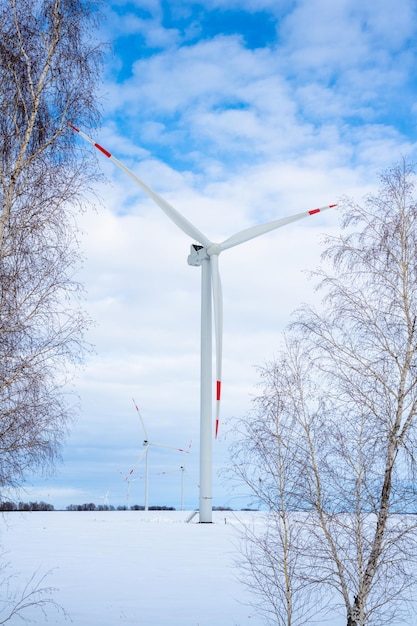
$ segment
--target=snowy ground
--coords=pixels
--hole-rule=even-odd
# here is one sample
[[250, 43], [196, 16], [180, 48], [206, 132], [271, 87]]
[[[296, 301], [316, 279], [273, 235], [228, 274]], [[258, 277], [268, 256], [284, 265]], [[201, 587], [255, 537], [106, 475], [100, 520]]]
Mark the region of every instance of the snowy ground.
[[[262, 524], [262, 513], [214, 512], [213, 524], [185, 523], [190, 512], [140, 512], [132, 511], [98, 512], [55, 512], [8, 513], [2, 517], [0, 543], [6, 551], [14, 571], [20, 573], [12, 587], [22, 586], [37, 569], [40, 575], [51, 570], [45, 584], [58, 588], [53, 597], [68, 613], [73, 623], [82, 626], [113, 626], [117, 624], [134, 624], [145, 626], [258, 626], [265, 624], [246, 603], [249, 598], [247, 589], [237, 581], [234, 560], [238, 553], [238, 528], [243, 520]], [[53, 611], [48, 614], [48, 622], [55, 624], [69, 623], [64, 616]], [[40, 612], [30, 608], [26, 616], [45, 624], [45, 619]], [[332, 619], [331, 626], [341, 626], [344, 622]]]
[[[190, 513], [172, 512], [56, 512], [10, 513], [3, 518], [1, 542], [22, 584], [37, 568], [42, 573], [53, 570], [46, 583], [57, 588], [55, 598], [66, 610], [75, 624], [109, 626], [119, 623], [164, 626], [257, 625], [257, 620], [250, 608], [241, 604], [247, 593], [235, 579], [233, 561], [236, 551], [233, 540], [236, 536], [236, 520], [233, 513], [214, 513], [214, 524], [184, 523]], [[54, 612], [48, 619], [53, 623], [65, 623], [65, 619]], [[36, 617], [37, 611], [30, 611], [27, 616]], [[39, 614], [40, 624], [45, 619]]]

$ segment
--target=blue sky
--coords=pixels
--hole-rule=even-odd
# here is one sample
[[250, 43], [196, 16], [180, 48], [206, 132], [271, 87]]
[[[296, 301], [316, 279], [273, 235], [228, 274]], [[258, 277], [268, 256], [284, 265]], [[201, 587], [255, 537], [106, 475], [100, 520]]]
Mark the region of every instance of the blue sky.
[[[377, 173], [404, 157], [416, 158], [416, 5], [412, 0], [296, 0], [209, 0], [203, 3], [145, 1], [108, 3], [101, 35], [112, 42], [99, 95], [103, 113], [101, 128], [84, 130], [123, 161], [212, 240], [221, 240], [242, 229], [261, 222], [336, 202], [345, 194], [359, 199], [377, 187]], [[186, 467], [192, 477], [185, 485], [186, 508], [197, 506], [198, 494], [200, 272], [186, 263], [190, 242], [127, 177], [102, 156], [97, 155], [108, 182], [97, 184], [93, 196], [98, 208], [80, 217], [86, 261], [79, 277], [86, 287], [85, 307], [96, 323], [88, 335], [95, 348], [75, 382], [82, 408], [63, 451], [63, 463], [47, 481], [33, 477], [25, 499], [45, 499], [59, 508], [72, 503], [103, 502], [105, 494], [113, 505], [126, 503], [127, 485], [123, 478], [141, 453], [142, 432], [131, 397], [137, 400], [152, 440], [184, 448], [192, 441]], [[319, 298], [304, 271], [318, 266], [321, 234], [339, 231], [338, 210], [304, 220], [226, 252], [220, 258], [224, 297], [223, 421], [219, 440], [214, 443], [214, 505], [246, 506], [250, 499], [237, 490], [232, 494], [217, 472], [228, 463], [228, 419], [248, 412], [259, 379], [256, 367], [272, 359], [279, 348], [281, 334], [297, 305]], [[185, 459], [179, 452], [151, 449], [150, 503], [180, 506], [180, 466]], [[131, 503], [144, 503], [143, 471], [139, 466], [130, 494]], [[80, 139], [80, 150], [93, 150]]]

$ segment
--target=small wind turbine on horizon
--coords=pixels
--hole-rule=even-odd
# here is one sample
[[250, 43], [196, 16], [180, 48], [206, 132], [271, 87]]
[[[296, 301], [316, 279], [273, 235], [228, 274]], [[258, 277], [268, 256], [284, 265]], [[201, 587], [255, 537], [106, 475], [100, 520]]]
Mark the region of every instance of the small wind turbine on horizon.
[[143, 458], [145, 458], [145, 511], [148, 511], [149, 499], [149, 451], [152, 446], [166, 449], [175, 450], [181, 453], [188, 454], [189, 451], [164, 444], [152, 442], [149, 438], [143, 417], [134, 399], [132, 398], [133, 403], [138, 414], [144, 435], [143, 445], [144, 449], [134, 465], [125, 479], [128, 483], [129, 491], [129, 498], [130, 496], [130, 482], [133, 482], [132, 476], [136, 467], [140, 464]]
[[197, 242], [191, 245], [188, 265], [200, 266], [202, 271], [201, 288], [201, 346], [200, 369], [200, 494], [199, 517], [200, 523], [212, 523], [212, 307], [213, 305], [216, 346], [216, 403], [215, 436], [217, 437], [219, 425], [222, 375], [222, 353], [223, 309], [221, 284], [218, 260], [221, 252], [291, 223], [337, 206], [334, 204], [310, 210], [245, 229], [233, 235], [220, 243], [211, 242], [206, 236], [171, 205], [148, 186], [125, 165], [104, 148], [79, 129], [67, 122], [68, 126], [76, 132], [108, 158], [131, 178], [164, 212], [183, 232]]
[[124, 473], [119, 470], [120, 475], [123, 476], [123, 479], [127, 484], [126, 500], [127, 510], [130, 510], [130, 495], [131, 483], [143, 478], [143, 476], [139, 476], [133, 477], [130, 473], [126, 476]]
[[[186, 463], [189, 457], [186, 457], [184, 463], [178, 468], [171, 470], [160, 472], [160, 475], [167, 475], [173, 473], [181, 472], [181, 511], [184, 511], [184, 476], [186, 472], [191, 478], [191, 475], [186, 468]], [[198, 483], [192, 478], [192, 480], [195, 485], [199, 489]], [[191, 450], [191, 441], [188, 448], [188, 452], [192, 451]]]
[[103, 501], [103, 505], [104, 507], [109, 506], [109, 497], [110, 491], [108, 490], [105, 494], [105, 495], [100, 497]]

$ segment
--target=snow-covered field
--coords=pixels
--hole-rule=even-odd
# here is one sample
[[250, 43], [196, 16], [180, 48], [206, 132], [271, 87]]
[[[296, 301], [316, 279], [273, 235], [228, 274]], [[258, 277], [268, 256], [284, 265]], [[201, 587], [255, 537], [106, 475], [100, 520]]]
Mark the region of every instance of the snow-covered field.
[[[79, 626], [115, 626], [119, 624], [134, 624], [138, 626], [265, 626], [265, 622], [251, 606], [249, 589], [239, 582], [236, 561], [240, 554], [240, 530], [245, 523], [263, 529], [266, 512], [213, 512], [213, 524], [198, 524], [198, 514], [188, 523], [191, 513], [176, 511], [87, 511], [77, 512], [55, 511], [51, 512], [14, 512], [0, 515], [0, 546], [7, 554], [2, 556], [2, 563], [7, 559], [12, 564], [9, 573], [17, 574], [10, 582], [10, 590], [21, 590], [35, 572], [37, 579], [49, 572], [42, 585], [55, 588], [52, 598], [65, 610], [66, 614], [49, 606], [46, 617], [38, 608], [31, 607], [22, 615], [36, 623], [66, 624], [73, 623]], [[346, 626], [345, 618], [332, 611], [302, 626]], [[0, 624], [2, 620], [1, 608], [4, 604], [5, 584], [0, 586]], [[23, 623], [16, 616], [9, 624]], [[408, 626], [416, 626], [412, 617]], [[4, 580], [5, 572], [0, 573], [0, 581]]]
[[[11, 581], [13, 589], [21, 588], [36, 570], [39, 576], [51, 571], [43, 585], [56, 587], [53, 598], [68, 612], [68, 618], [52, 609], [48, 610], [48, 623], [61, 624], [72, 622], [80, 626], [113, 626], [117, 624], [136, 624], [142, 626], [258, 626], [265, 624], [248, 603], [250, 598], [247, 588], [238, 582], [235, 560], [239, 553], [239, 529], [242, 523], [263, 524], [263, 514], [246, 512], [213, 512], [213, 524], [197, 524], [197, 516], [189, 523], [190, 512], [140, 512], [134, 511], [80, 512], [54, 512], [6, 513], [0, 519], [0, 543], [18, 576]], [[44, 625], [46, 619], [38, 609], [30, 608], [24, 615]], [[343, 626], [344, 620], [329, 619], [318, 626]], [[12, 623], [21, 622], [17, 617]]]
[[[113, 626], [117, 624], [137, 624], [143, 626], [256, 626], [262, 623], [244, 602], [248, 600], [248, 591], [237, 581], [234, 560], [238, 552], [236, 544], [238, 534], [236, 530], [242, 518], [248, 519], [249, 513], [214, 512], [212, 525], [196, 524], [198, 517], [188, 524], [189, 512], [141, 512], [131, 511], [87, 512], [56, 512], [9, 513], [2, 516], [0, 542], [14, 571], [20, 574], [13, 582], [13, 587], [22, 586], [37, 569], [40, 574], [51, 571], [44, 584], [58, 588], [53, 597], [68, 613], [74, 624], [88, 626]], [[57, 624], [68, 623], [63, 616], [54, 611], [49, 611], [48, 622]], [[45, 619], [38, 610], [30, 609], [25, 615], [44, 624]]]

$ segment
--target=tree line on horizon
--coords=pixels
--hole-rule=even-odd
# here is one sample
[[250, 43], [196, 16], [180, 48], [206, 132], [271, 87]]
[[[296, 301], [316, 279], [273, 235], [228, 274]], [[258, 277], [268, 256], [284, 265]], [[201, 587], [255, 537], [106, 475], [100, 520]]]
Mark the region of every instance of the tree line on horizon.
[[[126, 505], [115, 505], [89, 503], [77, 504], [71, 504], [62, 509], [56, 509], [53, 505], [43, 501], [27, 502], [20, 501], [16, 502], [8, 500], [0, 503], [0, 512], [11, 512], [15, 511], [19, 512], [42, 511], [103, 511], [125, 511], [129, 510], [136, 511], [145, 511], [144, 505], [133, 505], [129, 507]], [[175, 507], [163, 505], [152, 505], [147, 508], [151, 511], [177, 511]], [[213, 508], [214, 511], [230, 511], [234, 509], [228, 507], [218, 506]]]

